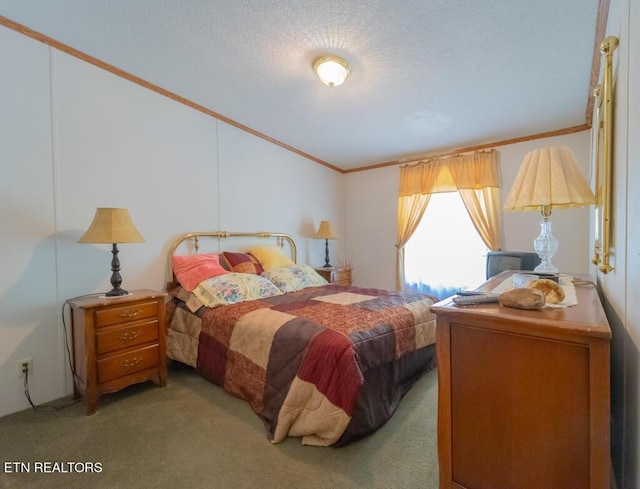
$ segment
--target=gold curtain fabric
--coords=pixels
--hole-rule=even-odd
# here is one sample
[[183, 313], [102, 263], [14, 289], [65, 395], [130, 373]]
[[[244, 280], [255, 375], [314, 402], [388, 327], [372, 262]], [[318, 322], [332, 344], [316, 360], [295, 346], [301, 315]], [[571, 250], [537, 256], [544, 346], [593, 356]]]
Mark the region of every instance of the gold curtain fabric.
[[432, 194], [415, 194], [410, 196], [400, 196], [398, 200], [398, 226], [397, 247], [396, 286], [396, 290], [403, 290], [405, 281], [404, 266], [404, 246], [408, 241], [415, 231], [426, 209], [428, 203]]
[[478, 190], [468, 189], [460, 189], [458, 190], [475, 227], [488, 249], [493, 250], [497, 250], [501, 248], [499, 212], [499, 188], [495, 187], [486, 187]]
[[456, 191], [460, 189], [480, 189], [488, 187], [494, 187], [499, 188], [499, 174], [495, 151], [491, 151], [429, 160], [415, 164], [401, 167], [399, 196], [410, 196], [416, 194], [429, 194]]
[[404, 289], [404, 247], [415, 231], [427, 207], [431, 194], [436, 193], [458, 191], [479, 234], [488, 248], [492, 250], [500, 249], [499, 192], [499, 173], [495, 150], [488, 152], [477, 152], [473, 154], [439, 158], [400, 167], [400, 180], [398, 204], [398, 225], [396, 271], [396, 288], [400, 290]]

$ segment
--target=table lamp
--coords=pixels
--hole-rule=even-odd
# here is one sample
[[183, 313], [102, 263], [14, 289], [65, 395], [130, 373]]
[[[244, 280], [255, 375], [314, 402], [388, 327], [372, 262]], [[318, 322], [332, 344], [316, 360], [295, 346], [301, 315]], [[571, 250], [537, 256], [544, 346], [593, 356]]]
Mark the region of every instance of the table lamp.
[[542, 216], [540, 234], [534, 241], [534, 249], [542, 261], [533, 271], [542, 273], [558, 273], [558, 268], [550, 262], [558, 250], [559, 242], [552, 234], [550, 217], [552, 210], [587, 206], [594, 203], [594, 195], [578, 167], [572, 152], [568, 147], [553, 147], [539, 149], [526, 154], [503, 207], [505, 210], [520, 211], [540, 210]]
[[113, 257], [111, 263], [111, 267], [112, 273], [111, 278], [112, 290], [106, 293], [105, 296], [110, 297], [126, 296], [129, 292], [121, 288], [122, 278], [120, 274], [120, 263], [118, 257], [118, 252], [117, 243], [133, 243], [144, 242], [145, 240], [135, 227], [131, 220], [128, 210], [123, 208], [97, 208], [95, 215], [91, 224], [87, 230], [77, 242], [81, 243], [104, 244], [112, 244], [112, 251]]
[[318, 230], [314, 236], [315, 239], [325, 239], [325, 262], [324, 267], [327, 268], [333, 267], [330, 263], [328, 240], [333, 240], [337, 239], [337, 234], [334, 229], [330, 221], [321, 221]]

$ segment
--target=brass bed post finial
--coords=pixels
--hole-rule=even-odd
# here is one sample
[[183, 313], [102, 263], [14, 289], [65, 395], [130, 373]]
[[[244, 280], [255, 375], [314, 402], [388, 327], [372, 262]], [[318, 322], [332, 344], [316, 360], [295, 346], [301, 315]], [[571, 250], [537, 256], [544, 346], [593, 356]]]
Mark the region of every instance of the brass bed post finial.
[[600, 46], [600, 52], [606, 56], [613, 55], [613, 51], [618, 47], [619, 41], [617, 37], [613, 36], [609, 36], [603, 40]]

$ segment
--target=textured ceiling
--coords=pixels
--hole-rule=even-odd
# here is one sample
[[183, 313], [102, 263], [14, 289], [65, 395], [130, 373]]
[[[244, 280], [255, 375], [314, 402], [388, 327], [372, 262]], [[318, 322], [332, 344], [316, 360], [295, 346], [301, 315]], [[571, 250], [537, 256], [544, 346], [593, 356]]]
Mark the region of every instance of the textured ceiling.
[[[568, 128], [585, 124], [599, 0], [283, 0], [0, 0], [0, 15], [203, 106], [246, 127], [339, 168], [349, 169]], [[343, 85], [332, 89], [320, 83], [311, 70], [312, 61], [321, 54], [340, 54], [351, 65], [351, 75]]]

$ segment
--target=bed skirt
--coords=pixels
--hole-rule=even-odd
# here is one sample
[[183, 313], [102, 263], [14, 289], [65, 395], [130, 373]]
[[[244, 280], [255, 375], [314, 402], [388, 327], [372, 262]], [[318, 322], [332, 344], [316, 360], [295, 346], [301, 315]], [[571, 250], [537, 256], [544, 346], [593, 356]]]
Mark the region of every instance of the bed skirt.
[[380, 427], [389, 420], [399, 405], [402, 398], [421, 377], [436, 367], [436, 346], [432, 344], [415, 351], [395, 361], [380, 366], [364, 373], [364, 384], [356, 402], [356, 406], [351, 420], [343, 434], [333, 447], [340, 447], [364, 437]]

